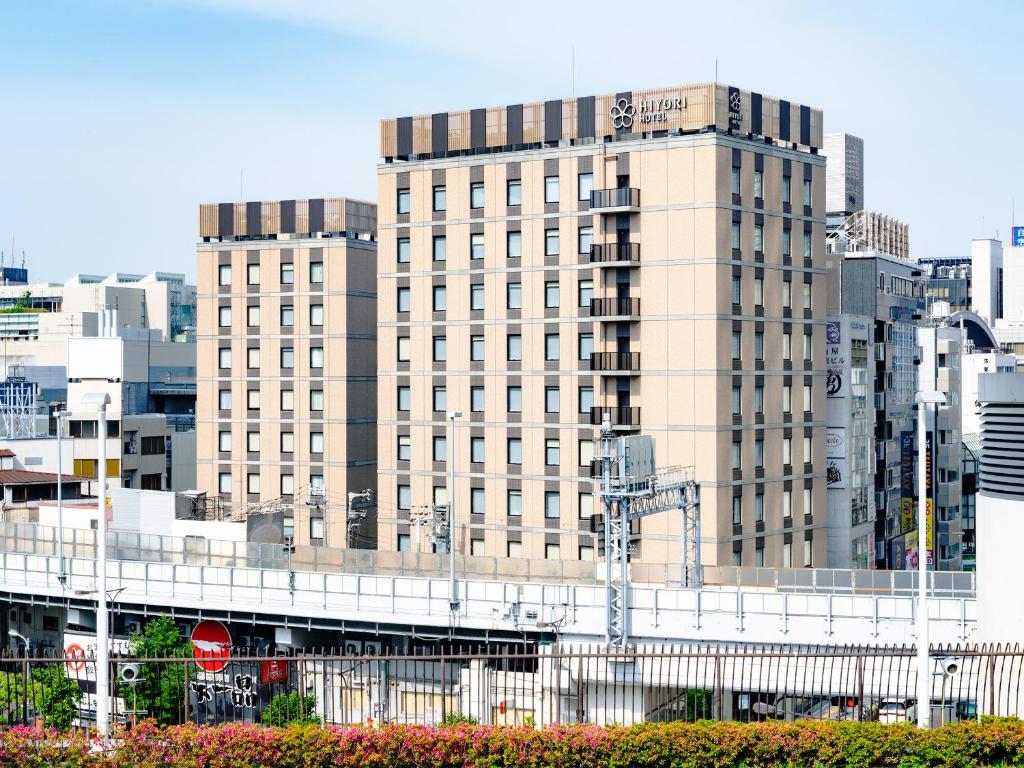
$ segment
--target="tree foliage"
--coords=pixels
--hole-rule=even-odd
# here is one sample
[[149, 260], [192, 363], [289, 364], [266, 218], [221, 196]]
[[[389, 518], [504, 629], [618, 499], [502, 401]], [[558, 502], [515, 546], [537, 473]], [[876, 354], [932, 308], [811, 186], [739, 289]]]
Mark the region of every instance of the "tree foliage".
[[146, 662], [140, 665], [139, 680], [133, 685], [118, 682], [118, 694], [130, 708], [143, 711], [150, 717], [165, 725], [181, 722], [184, 712], [184, 699], [187, 694], [188, 664], [183, 660], [191, 658], [190, 643], [185, 639], [171, 617], [162, 616], [148, 621], [141, 633], [133, 634], [129, 639], [129, 646], [132, 656], [142, 659], [148, 658], [159, 659], [179, 658], [183, 661]]
[[26, 703], [25, 686], [21, 673], [8, 673], [0, 676], [0, 709], [4, 722], [11, 723], [21, 722], [24, 718], [27, 702], [29, 718], [41, 718], [44, 726], [63, 731], [69, 729], [78, 714], [78, 707], [84, 695], [77, 681], [68, 678], [64, 663], [49, 663], [33, 667], [28, 678], [28, 694]]
[[304, 695], [294, 691], [290, 693], [280, 693], [274, 696], [267, 707], [262, 711], [262, 724], [280, 727], [292, 725], [304, 725], [319, 724], [322, 720], [315, 714], [316, 708], [316, 697], [312, 695]]

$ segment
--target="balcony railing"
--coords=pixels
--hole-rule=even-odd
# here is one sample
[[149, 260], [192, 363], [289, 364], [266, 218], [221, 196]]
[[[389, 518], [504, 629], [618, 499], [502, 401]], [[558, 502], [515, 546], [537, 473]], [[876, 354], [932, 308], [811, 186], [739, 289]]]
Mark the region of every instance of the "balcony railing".
[[591, 209], [595, 211], [612, 212], [621, 212], [638, 210], [640, 206], [640, 192], [638, 188], [616, 188], [612, 189], [594, 190], [591, 194]]
[[608, 244], [595, 244], [591, 245], [590, 259], [591, 263], [597, 263], [622, 262], [634, 264], [639, 264], [640, 258], [640, 243], [610, 243]]
[[612, 427], [638, 427], [640, 423], [640, 408], [624, 406], [593, 406], [590, 413], [590, 424], [595, 425], [601, 425], [605, 416], [609, 417]]
[[591, 298], [590, 313], [592, 317], [605, 317], [638, 316], [640, 311], [640, 298], [620, 297], [608, 297], [606, 298]]
[[609, 352], [595, 352], [591, 354], [591, 370], [595, 371], [618, 372], [638, 372], [640, 367], [640, 358], [638, 352], [623, 352], [611, 351]]

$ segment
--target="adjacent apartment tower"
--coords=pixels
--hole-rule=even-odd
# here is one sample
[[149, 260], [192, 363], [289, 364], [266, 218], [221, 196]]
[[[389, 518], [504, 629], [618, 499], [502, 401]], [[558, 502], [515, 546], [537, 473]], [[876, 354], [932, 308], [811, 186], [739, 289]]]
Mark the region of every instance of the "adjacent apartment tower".
[[198, 253], [198, 486], [226, 503], [232, 511], [284, 511], [284, 536], [293, 536], [295, 543], [371, 548], [377, 544], [374, 515], [347, 532], [346, 494], [376, 487], [376, 205], [343, 198], [201, 205]]
[[[825, 177], [820, 110], [717, 83], [383, 120], [378, 174], [379, 244], [378, 398], [380, 550], [429, 547], [409, 520], [449, 496], [448, 461], [453, 461], [458, 554], [587, 561], [598, 556], [589, 518], [596, 510], [592, 473], [593, 441], [606, 415], [617, 432], [653, 435], [659, 465], [690, 465], [701, 484], [703, 556], [706, 565], [824, 566], [826, 545], [824, 333]], [[636, 564], [678, 563], [678, 518], [667, 516], [643, 519], [631, 556]], [[450, 415], [455, 413], [455, 445], [449, 445]]]

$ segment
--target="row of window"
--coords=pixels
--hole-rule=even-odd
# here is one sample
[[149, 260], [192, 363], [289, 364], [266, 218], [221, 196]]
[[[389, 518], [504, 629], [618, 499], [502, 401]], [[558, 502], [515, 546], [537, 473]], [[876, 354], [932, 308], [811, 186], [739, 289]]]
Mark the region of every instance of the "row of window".
[[[485, 539], [479, 536], [471, 536], [469, 544], [469, 554], [476, 557], [483, 557], [488, 555]], [[503, 555], [509, 558], [523, 558], [523, 545], [521, 540], [507, 540]], [[561, 545], [556, 543], [544, 543], [544, 559], [559, 561], [563, 559], [562, 553], [563, 549]], [[412, 552], [412, 535], [407, 533], [398, 533], [396, 544], [399, 552]], [[594, 562], [594, 546], [581, 544], [577, 547], [577, 556], [580, 561], [587, 562]]]
[[[508, 413], [522, 413], [522, 386], [507, 386], [506, 391], [506, 405]], [[561, 409], [560, 396], [560, 388], [556, 386], [549, 386], [544, 389], [544, 405], [546, 413], [559, 413]], [[594, 405], [594, 387], [579, 386], [577, 393], [579, 414], [589, 414]], [[482, 413], [485, 409], [486, 403], [485, 386], [470, 386], [470, 411]], [[397, 409], [402, 412], [411, 412], [412, 400], [412, 390], [410, 385], [397, 385]], [[434, 412], [446, 412], [447, 408], [446, 386], [441, 385], [432, 387], [432, 407]]]
[[[309, 453], [320, 454], [324, 453], [324, 433], [320, 431], [309, 432]], [[261, 449], [261, 433], [257, 431], [247, 431], [246, 436], [246, 451], [250, 453], [259, 453]], [[218, 451], [223, 452], [230, 452], [233, 446], [232, 431], [228, 430], [219, 430], [218, 435]], [[285, 453], [294, 453], [294, 432], [280, 432], [280, 452]]]
[[[561, 198], [560, 190], [561, 184], [558, 175], [544, 177], [544, 203], [549, 204], [559, 203]], [[589, 172], [577, 173], [577, 200], [589, 202], [593, 188], [593, 174]], [[506, 184], [506, 206], [520, 206], [522, 202], [522, 179], [507, 179]], [[482, 209], [485, 204], [485, 182], [471, 182], [469, 191], [470, 209]], [[447, 185], [434, 185], [432, 189], [432, 211], [439, 212], [447, 210]], [[411, 210], [411, 190], [407, 188], [398, 188], [396, 204], [398, 214], [409, 214]]]
[[[320, 389], [310, 389], [309, 394], [309, 410], [313, 412], [322, 412], [324, 408], [324, 391]], [[280, 393], [280, 410], [284, 412], [295, 411], [295, 395], [294, 390], [282, 389]], [[232, 407], [232, 389], [219, 389], [218, 396], [218, 408], [222, 411], [230, 411]], [[246, 394], [246, 405], [248, 410], [260, 410], [260, 389], [247, 389]]]
[[[731, 401], [732, 415], [742, 415], [742, 386], [734, 385], [731, 392]], [[755, 384], [754, 389], [754, 414], [764, 414], [764, 384]], [[782, 408], [784, 413], [792, 413], [792, 384], [782, 384]], [[812, 398], [812, 387], [806, 383], [803, 387], [803, 404], [805, 412], [811, 412], [813, 403]]]
[[[544, 438], [544, 465], [556, 467], [561, 465], [560, 439], [556, 438]], [[521, 465], [523, 453], [522, 437], [506, 437], [506, 463], [510, 465]], [[470, 440], [470, 462], [485, 463], [485, 441], [484, 437], [472, 436]], [[432, 460], [436, 462], [447, 462], [447, 437], [434, 435], [432, 439]], [[397, 441], [397, 460], [402, 461], [412, 461], [412, 440], [410, 435], [399, 435]]]
[[[783, 257], [792, 257], [792, 229], [785, 225], [782, 230], [781, 253]], [[733, 221], [731, 225], [730, 247], [734, 250], [740, 250], [742, 246], [742, 227], [740, 222]], [[755, 224], [753, 228], [753, 251], [758, 252], [764, 252], [764, 224]], [[812, 258], [812, 233], [805, 231], [803, 235], [802, 250], [804, 260]]]
[[[309, 305], [309, 325], [315, 327], [324, 325], [324, 305], [319, 303]], [[293, 305], [281, 305], [279, 314], [280, 326], [285, 327], [292, 327], [295, 323], [295, 313]], [[232, 306], [220, 306], [218, 310], [218, 327], [226, 328], [232, 326]], [[256, 305], [246, 306], [246, 326], [251, 327], [258, 327], [260, 323], [260, 307]]]
[[[295, 368], [295, 352], [294, 347], [280, 347], [279, 363], [282, 370]], [[320, 346], [314, 346], [309, 348], [309, 368], [319, 369], [324, 367], [324, 348]], [[246, 367], [250, 369], [260, 368], [261, 356], [261, 351], [259, 347], [251, 347], [246, 349]], [[228, 347], [220, 347], [218, 351], [218, 367], [222, 369], [231, 369], [233, 360], [232, 349]]]
[[[755, 199], [764, 199], [764, 173], [760, 170], [755, 170], [753, 178], [753, 191]], [[792, 181], [790, 175], [784, 174], [781, 178], [781, 197], [784, 204], [792, 202]], [[731, 193], [735, 195], [741, 195], [741, 167], [733, 164], [731, 174]], [[804, 178], [802, 188], [802, 198], [804, 206], [812, 206], [812, 181]]]
[[[785, 489], [782, 496], [782, 514], [784, 519], [792, 519], [793, 509], [793, 490]], [[742, 496], [736, 494], [732, 499], [732, 524], [739, 527], [742, 523]], [[764, 495], [762, 491], [754, 494], [754, 522], [764, 522]], [[812, 501], [812, 490], [806, 487], [803, 491], [803, 511], [805, 516], [813, 514]]]
[[[738, 361], [742, 359], [742, 331], [734, 331], [731, 335], [731, 360]], [[764, 361], [764, 331], [754, 331], [754, 358], [758, 361]], [[782, 333], [782, 350], [783, 360], [792, 361], [792, 334], [787, 331]], [[803, 361], [810, 361], [812, 357], [812, 336], [809, 328], [803, 333]]]
[[[589, 308], [594, 295], [594, 283], [592, 279], [580, 279], [577, 284], [577, 306]], [[546, 281], [544, 285], [544, 307], [548, 309], [556, 309], [560, 307], [560, 281]], [[516, 310], [522, 308], [522, 282], [508, 282], [506, 286], [506, 309]], [[485, 310], [485, 287], [483, 283], [472, 283], [470, 287], [470, 311], [481, 311]], [[431, 296], [431, 307], [434, 312], [447, 312], [447, 287], [443, 285], [433, 285]], [[410, 312], [412, 303], [412, 288], [407, 286], [399, 286], [396, 291], [396, 304], [398, 313]]]
[[[754, 277], [753, 290], [754, 305], [764, 307], [764, 279], [760, 277]], [[792, 309], [792, 281], [788, 277], [783, 279], [782, 290], [782, 306], [786, 309]], [[742, 280], [740, 276], [733, 275], [731, 285], [731, 300], [734, 305], [742, 304], [741, 297]], [[802, 307], [807, 310], [812, 308], [812, 284], [805, 281], [802, 285]]]
[[[506, 362], [521, 362], [523, 353], [523, 340], [521, 334], [506, 334]], [[589, 361], [594, 351], [594, 333], [578, 333], [577, 337], [578, 361]], [[551, 333], [544, 336], [544, 353], [546, 361], [556, 361], [561, 359], [560, 346], [560, 333]], [[410, 336], [398, 336], [397, 341], [397, 363], [409, 363], [412, 359], [412, 341]], [[447, 358], [447, 336], [439, 335], [432, 338], [432, 357], [435, 362], [445, 362]], [[485, 339], [483, 335], [471, 335], [470, 359], [475, 362], [484, 360]]]
[[[505, 511], [507, 517], [523, 517], [523, 493], [521, 489], [507, 489], [505, 497], [506, 502]], [[557, 491], [544, 491], [544, 518], [553, 519], [561, 517], [561, 494]], [[485, 489], [480, 487], [473, 487], [470, 491], [470, 512], [474, 515], [484, 515], [487, 511]], [[578, 492], [579, 519], [586, 520], [592, 518], [594, 506], [593, 494], [586, 492]], [[397, 486], [397, 509], [404, 511], [411, 510], [413, 505], [411, 485], [400, 483]], [[441, 505], [447, 501], [447, 489], [443, 486], [434, 486], [432, 503]]]
[[[324, 279], [324, 265], [322, 261], [309, 262], [308, 276], [310, 284], [322, 284]], [[248, 286], [257, 286], [261, 284], [261, 264], [256, 263], [246, 265], [246, 281]], [[293, 285], [295, 281], [294, 263], [284, 263], [280, 265], [279, 280], [281, 285]], [[218, 271], [218, 286], [230, 286], [232, 281], [232, 264], [220, 264]]]
[[[803, 567], [808, 568], [813, 567], [812, 554], [813, 540], [806, 537], [803, 541]], [[791, 542], [784, 542], [782, 546], [782, 568], [793, 568], [792, 550], [793, 546]], [[765, 567], [764, 547], [762, 543], [758, 543], [755, 548], [754, 567]], [[734, 567], [742, 567], [742, 551], [734, 551], [732, 557]]]
[[[261, 476], [260, 472], [250, 472], [245, 474], [245, 493], [256, 496], [262, 492]], [[284, 473], [280, 475], [279, 494], [283, 496], [291, 496], [295, 494], [295, 478], [293, 473]], [[232, 496], [232, 472], [219, 472], [218, 477], [218, 491], [221, 496]], [[325, 488], [324, 478], [322, 474], [315, 473], [309, 475], [309, 495], [323, 495]], [[315, 536], [312, 538], [323, 538]]]
[[[522, 231], [509, 229], [506, 233], [506, 256], [510, 259], [522, 259]], [[560, 230], [556, 227], [544, 229], [544, 255], [550, 257], [560, 256]], [[580, 226], [577, 232], [577, 249], [579, 254], [585, 255], [590, 253], [593, 242], [593, 226]], [[469, 235], [470, 255], [471, 259], [484, 259], [486, 251], [485, 246], [485, 237], [483, 233], [473, 233]], [[432, 240], [432, 259], [436, 262], [443, 262], [447, 260], [447, 235], [433, 235]], [[396, 250], [398, 263], [409, 263], [411, 259], [411, 240], [407, 237], [398, 237]]]
[[[754, 468], [764, 468], [765, 446], [764, 438], [757, 436], [754, 440]], [[734, 440], [731, 444], [731, 469], [736, 470], [742, 470], [742, 441]], [[792, 438], [783, 437], [783, 466], [789, 466], [792, 462]], [[805, 462], [809, 462], [812, 455], [813, 441], [811, 436], [803, 436], [803, 454]]]

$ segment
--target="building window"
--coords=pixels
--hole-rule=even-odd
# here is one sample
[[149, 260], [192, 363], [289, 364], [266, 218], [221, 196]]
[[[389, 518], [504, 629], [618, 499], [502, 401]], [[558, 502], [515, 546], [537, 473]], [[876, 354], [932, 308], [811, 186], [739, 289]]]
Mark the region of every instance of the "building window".
[[407, 336], [399, 336], [397, 339], [397, 362], [409, 362], [411, 358], [411, 338]]
[[411, 509], [412, 501], [411, 487], [409, 485], [399, 484], [397, 487], [397, 506], [399, 510], [407, 510]]
[[521, 517], [522, 513], [522, 491], [513, 489], [507, 492], [507, 512], [509, 516], [517, 517]]
[[473, 182], [470, 187], [470, 205], [471, 209], [482, 209], [484, 206], [484, 201], [485, 191], [483, 182]]
[[559, 203], [559, 176], [549, 176], [544, 179], [545, 186], [544, 199], [546, 203]]
[[446, 412], [447, 408], [446, 395], [446, 388], [443, 386], [433, 386], [433, 392], [432, 403], [433, 411], [438, 412]]
[[812, 391], [810, 385], [803, 385], [803, 401], [804, 411], [809, 412], [812, 410]]
[[260, 389], [249, 389], [247, 392], [247, 409], [253, 411], [260, 409]]
[[545, 334], [545, 361], [556, 361], [560, 359], [560, 337], [557, 332], [552, 334]]
[[805, 463], [810, 463], [812, 455], [812, 438], [809, 436], [805, 436], [803, 439], [803, 458]]
[[560, 466], [560, 444], [558, 439], [549, 438], [545, 440], [545, 464], [548, 466]]
[[594, 547], [589, 545], [579, 545], [578, 550], [578, 559], [582, 562], [594, 562]]
[[324, 409], [324, 391], [321, 389], [310, 389], [310, 410], [314, 412], [322, 412]]
[[280, 309], [280, 322], [281, 326], [288, 327], [294, 326], [294, 309], [292, 305], [283, 305]]
[[472, 335], [471, 339], [470, 360], [476, 362], [484, 361], [485, 347], [485, 340], [483, 335]]
[[785, 174], [782, 178], [782, 203], [791, 203], [791, 177]]
[[783, 490], [783, 500], [782, 509], [784, 518], [792, 518], [792, 490]]
[[585, 279], [578, 282], [578, 306], [589, 308], [593, 298], [594, 284], [592, 279]]
[[803, 179], [803, 205], [808, 207], [812, 205], [812, 188], [810, 179]]
[[309, 281], [313, 284], [322, 284], [324, 280], [324, 264], [320, 261], [314, 261], [309, 263]]
[[434, 462], [443, 462], [447, 460], [446, 439], [444, 436], [433, 436], [432, 441], [432, 457]]
[[736, 195], [741, 195], [741, 167], [733, 165], [731, 169], [731, 194]]
[[545, 413], [560, 413], [560, 391], [558, 387], [545, 387]]
[[485, 255], [485, 244], [484, 235], [481, 233], [475, 233], [470, 235], [470, 241], [471, 251], [470, 253], [471, 259], [483, 259]]
[[315, 369], [324, 368], [324, 348], [320, 346], [315, 346], [310, 348], [310, 367]]
[[290, 496], [294, 495], [294, 475], [290, 474], [280, 474], [280, 492], [282, 496]]
[[398, 238], [397, 243], [397, 263], [410, 263], [411, 259], [411, 243], [409, 238]]
[[252, 369], [258, 369], [260, 366], [260, 349], [257, 347], [251, 347], [246, 349], [247, 355], [247, 368]]
[[260, 477], [259, 473], [247, 473], [247, 493], [256, 495], [260, 493]]
[[812, 541], [809, 539], [804, 539], [804, 568], [812, 568]]
[[734, 331], [731, 335], [731, 356], [732, 360], [741, 360], [741, 345], [742, 337], [741, 332]]
[[484, 309], [484, 284], [471, 284], [471, 299], [470, 310], [481, 311]]
[[324, 305], [319, 303], [310, 305], [310, 325], [316, 327], [324, 325]]
[[558, 256], [560, 252], [559, 239], [559, 229], [545, 229], [545, 256]]
[[477, 538], [473, 537], [470, 542], [470, 555], [476, 557], [482, 557], [486, 555], [485, 540], [482, 538]]
[[230, 369], [232, 364], [232, 358], [231, 349], [228, 347], [223, 347], [218, 349], [218, 366], [222, 369]]
[[506, 240], [507, 258], [512, 259], [519, 259], [522, 255], [522, 246], [521, 231], [508, 231], [506, 234]]
[[580, 386], [578, 391], [579, 407], [579, 412], [582, 414], [589, 414], [594, 406], [594, 391], [593, 387], [584, 387]]
[[446, 189], [444, 185], [433, 186], [433, 211], [446, 211]]
[[547, 519], [556, 519], [560, 517], [560, 497], [558, 491], [546, 491], [544, 494], [544, 517]]
[[291, 263], [285, 263], [280, 265], [280, 281], [282, 285], [294, 285], [294, 265]]
[[764, 494], [761, 492], [755, 493], [754, 502], [755, 522], [764, 522]]
[[519, 386], [507, 386], [507, 411], [510, 413], [522, 413], [522, 388]]
[[399, 188], [397, 191], [397, 214], [406, 214], [410, 213], [411, 205], [411, 196], [409, 188]]
[[812, 259], [812, 248], [811, 246], [812, 240], [810, 232], [804, 232], [803, 237], [803, 259]]
[[260, 307], [257, 305], [251, 305], [247, 307], [247, 327], [258, 327], [260, 323]]
[[232, 433], [226, 429], [218, 432], [218, 447], [220, 452], [230, 452], [232, 449], [232, 440], [231, 442]]
[[593, 238], [593, 226], [585, 226], [578, 229], [578, 253], [586, 255], [590, 254], [592, 250]]
[[507, 438], [507, 463], [511, 465], [522, 465], [522, 442], [521, 438]]
[[792, 283], [789, 279], [783, 281], [782, 304], [784, 308], [791, 308], [792, 296]]
[[432, 307], [433, 311], [438, 312], [446, 311], [447, 307], [446, 296], [446, 286], [442, 285], [433, 286], [432, 297]]
[[471, 514], [476, 515], [485, 515], [485, 490], [482, 488], [471, 488]]
[[470, 391], [471, 397], [471, 412], [484, 412], [485, 408], [485, 388], [482, 386], [472, 386]]
[[399, 287], [397, 290], [397, 312], [409, 312], [411, 309], [411, 288], [407, 287]]
[[222, 472], [218, 474], [218, 492], [222, 495], [230, 495], [231, 491], [231, 472]]
[[223, 264], [219, 265], [218, 276], [218, 286], [230, 286], [231, 282], [231, 264]]
[[733, 470], [737, 470], [741, 469], [741, 442], [737, 441], [731, 442], [731, 467]]
[[762, 437], [754, 440], [754, 450], [755, 468], [763, 468], [764, 464], [764, 441]]
[[521, 541], [507, 541], [507, 558], [522, 558], [522, 545]]
[[742, 390], [740, 385], [733, 385], [731, 392], [731, 401], [732, 415], [741, 415]]
[[280, 392], [280, 407], [282, 411], [289, 412], [294, 410], [294, 390], [282, 389]]
[[754, 239], [753, 243], [755, 252], [763, 252], [763, 225], [755, 224], [754, 229]]
[[578, 200], [589, 202], [593, 191], [593, 173], [589, 172], [583, 172], [578, 174]]
[[507, 181], [507, 206], [517, 206], [521, 205], [521, 180], [517, 179], [511, 179]]
[[397, 388], [397, 394], [396, 398], [397, 402], [397, 407], [399, 411], [410, 411], [411, 407], [411, 387], [407, 385], [399, 385]]
[[784, 332], [782, 338], [783, 343], [782, 348], [783, 359], [787, 361], [791, 360], [792, 354], [792, 336], [790, 332]]
[[759, 331], [754, 333], [754, 345], [755, 359], [761, 361], [764, 359], [764, 333]]
[[803, 513], [805, 516], [812, 515], [812, 490], [806, 487], [803, 492]]
[[755, 567], [764, 567], [764, 547], [762, 543], [758, 543], [755, 548]]
[[446, 341], [446, 336], [435, 336], [433, 339], [433, 360], [436, 362], [445, 362], [447, 358]]
[[579, 351], [579, 359], [589, 361], [593, 355], [594, 349], [594, 338], [592, 333], [580, 333], [578, 337]]
[[545, 308], [558, 308], [560, 300], [559, 281], [550, 281], [545, 283]]
[[791, 244], [792, 236], [790, 227], [785, 227], [782, 231], [782, 255], [785, 257], [791, 257]]
[[755, 199], [763, 199], [763, 172], [761, 171], [755, 170], [753, 179], [754, 185], [754, 195]]
[[522, 361], [522, 337], [518, 334], [509, 334], [507, 338], [507, 361]]
[[324, 433], [317, 431], [310, 433], [310, 441], [309, 445], [311, 454], [322, 454], [324, 451]]
[[731, 229], [731, 250], [739, 250], [741, 247], [741, 228], [739, 222], [732, 222]]
[[438, 235], [433, 237], [433, 261], [446, 261], [446, 237], [443, 235]]
[[754, 278], [754, 305], [760, 307], [764, 305], [764, 283], [763, 278]]
[[580, 519], [590, 519], [593, 515], [593, 493], [583, 492], [578, 493], [579, 509], [579, 515]]
[[812, 304], [812, 287], [811, 283], [803, 283], [803, 309], [810, 309]]
[[232, 406], [232, 394], [230, 389], [221, 389], [218, 393], [218, 406], [220, 410], [231, 410]]
[[470, 443], [471, 453], [470, 459], [472, 463], [483, 463], [485, 460], [485, 442], [483, 437], [471, 437]]
[[742, 524], [742, 496], [732, 496], [732, 523], [734, 526], [738, 526]]
[[280, 451], [283, 453], [294, 453], [294, 432], [282, 432], [280, 435]]
[[782, 454], [783, 464], [787, 466], [792, 465], [792, 440], [788, 437], [783, 437], [783, 447]]
[[218, 310], [218, 323], [219, 327], [231, 327], [231, 306], [221, 306]]
[[754, 388], [754, 410], [755, 414], [764, 414], [764, 386], [758, 383]]
[[792, 386], [784, 383], [782, 391], [782, 407], [784, 413], [791, 413], [792, 407]]
[[579, 439], [578, 444], [579, 466], [583, 467], [587, 467], [592, 465], [594, 458], [594, 445], [592, 440], [588, 439]]
[[812, 337], [809, 332], [803, 335], [803, 357], [805, 361], [810, 361], [812, 356], [812, 345], [811, 343]]
[[791, 542], [784, 542], [783, 544], [782, 561], [782, 568], [792, 568], [792, 546]]
[[736, 276], [734, 275], [731, 280], [731, 291], [732, 303], [735, 305], [741, 305], [741, 280], [740, 276]]
[[507, 309], [522, 309], [522, 287], [520, 282], [511, 282], [507, 284]]

